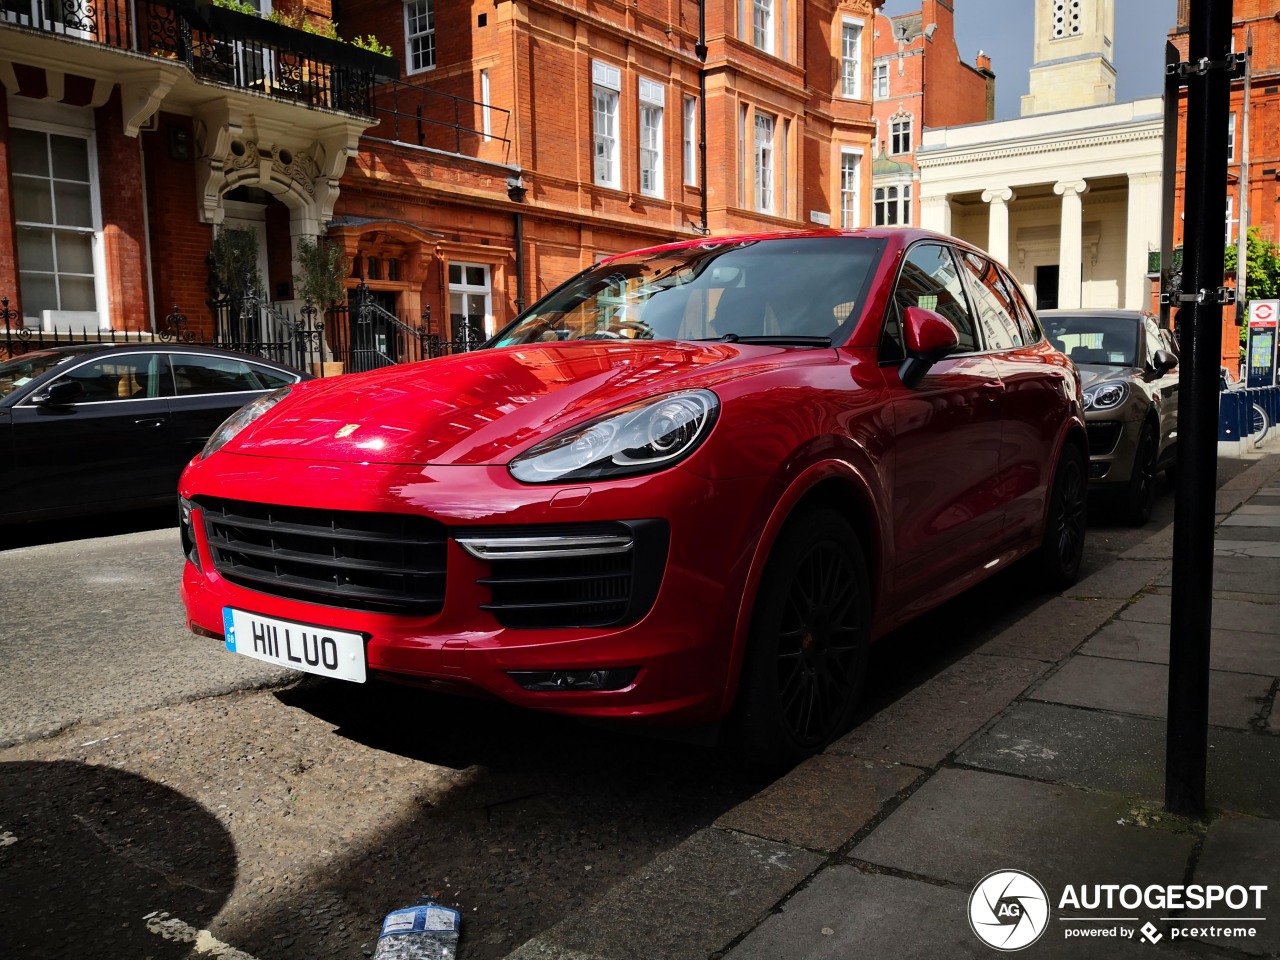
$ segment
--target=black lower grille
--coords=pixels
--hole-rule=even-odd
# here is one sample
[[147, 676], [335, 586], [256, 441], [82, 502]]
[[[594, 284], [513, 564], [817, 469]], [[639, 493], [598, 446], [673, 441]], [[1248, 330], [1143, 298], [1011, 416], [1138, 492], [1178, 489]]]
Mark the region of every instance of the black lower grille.
[[205, 498], [199, 500], [215, 568], [229, 582], [267, 594], [348, 609], [423, 615], [437, 613], [442, 607], [445, 588], [447, 531], [443, 524], [428, 518], [407, 515], [314, 509]]
[[484, 605], [504, 627], [523, 629], [579, 628], [622, 625], [640, 619], [652, 605], [665, 568], [668, 538], [667, 525], [664, 521], [648, 520], [584, 526], [504, 529], [501, 534], [513, 537], [562, 534], [567, 536], [631, 534], [633, 547], [626, 552], [587, 556], [546, 557], [537, 559], [490, 559], [490, 575], [477, 581], [491, 589], [492, 602]]
[[1122, 432], [1122, 424], [1114, 421], [1087, 422], [1087, 432], [1091, 457], [1109, 454], [1115, 447]]

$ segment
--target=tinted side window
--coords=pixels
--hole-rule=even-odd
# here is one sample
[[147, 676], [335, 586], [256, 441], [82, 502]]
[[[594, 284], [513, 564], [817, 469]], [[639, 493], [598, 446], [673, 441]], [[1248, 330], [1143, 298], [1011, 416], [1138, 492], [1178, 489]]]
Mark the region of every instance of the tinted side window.
[[97, 402], [170, 396], [172, 392], [165, 358], [154, 354], [130, 354], [125, 356], [102, 358], [79, 366], [57, 379], [79, 382], [85, 391], [79, 402]]
[[959, 257], [971, 279], [975, 305], [988, 347], [995, 350], [1006, 350], [1022, 345], [1023, 339], [1006, 291], [1001, 286], [997, 269], [992, 261], [967, 251], [961, 251]]
[[1001, 270], [1000, 275], [1001, 283], [1008, 293], [1009, 300], [1021, 331], [1024, 344], [1031, 344], [1041, 341], [1044, 337], [1043, 331], [1030, 308], [1017, 283], [1006, 273]]
[[1160, 331], [1150, 319], [1145, 319], [1143, 324], [1146, 344], [1145, 351], [1147, 364], [1153, 368], [1155, 364], [1155, 352], [1167, 347], [1160, 335]]
[[274, 389], [294, 382], [296, 378], [288, 377], [270, 369], [233, 358], [195, 355], [176, 355], [173, 359], [173, 369], [177, 395], [182, 396]]
[[904, 261], [893, 296], [882, 342], [882, 359], [899, 359], [903, 356], [900, 338], [895, 340], [894, 333], [901, 330], [901, 318], [908, 307], [916, 306], [935, 311], [951, 322], [959, 335], [959, 353], [972, 352], [978, 349], [978, 341], [961, 280], [952, 253], [945, 247], [934, 244], [918, 244], [909, 251]]

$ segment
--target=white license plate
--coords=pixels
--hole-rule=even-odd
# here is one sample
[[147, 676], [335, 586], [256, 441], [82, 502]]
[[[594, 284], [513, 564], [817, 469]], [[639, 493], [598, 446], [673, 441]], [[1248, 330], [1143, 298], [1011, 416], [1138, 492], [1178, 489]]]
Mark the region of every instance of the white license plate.
[[225, 645], [228, 650], [270, 663], [310, 673], [357, 682], [366, 682], [366, 671], [364, 640], [361, 634], [337, 630], [268, 617], [231, 608], [224, 608]]

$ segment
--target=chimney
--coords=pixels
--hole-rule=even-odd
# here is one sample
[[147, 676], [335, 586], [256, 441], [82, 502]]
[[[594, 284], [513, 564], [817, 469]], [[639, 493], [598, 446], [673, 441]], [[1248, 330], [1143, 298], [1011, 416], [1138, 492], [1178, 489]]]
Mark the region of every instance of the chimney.
[[979, 71], [992, 72], [992, 62], [990, 56], [979, 50], [976, 60], [976, 66]]

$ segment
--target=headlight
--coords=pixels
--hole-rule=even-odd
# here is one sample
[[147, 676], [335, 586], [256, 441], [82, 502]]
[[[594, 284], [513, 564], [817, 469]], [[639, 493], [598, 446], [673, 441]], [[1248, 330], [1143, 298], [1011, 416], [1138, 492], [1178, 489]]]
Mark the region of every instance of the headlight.
[[209, 438], [202, 451], [202, 458], [207, 458], [220, 449], [251, 423], [269, 410], [288, 395], [292, 387], [284, 387], [262, 396], [243, 407], [227, 418]]
[[719, 410], [719, 398], [709, 390], [695, 390], [643, 401], [588, 422], [537, 445], [511, 462], [508, 469], [517, 480], [527, 483], [559, 482], [593, 478], [613, 478], [650, 472], [667, 467], [689, 455], [707, 436]]
[[1085, 409], [1105, 410], [1119, 406], [1129, 395], [1129, 387], [1127, 383], [1121, 382], [1113, 382], [1092, 386], [1083, 392], [1083, 405]]

